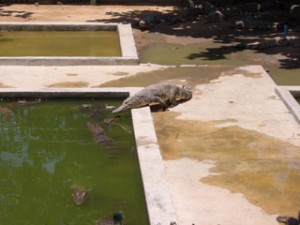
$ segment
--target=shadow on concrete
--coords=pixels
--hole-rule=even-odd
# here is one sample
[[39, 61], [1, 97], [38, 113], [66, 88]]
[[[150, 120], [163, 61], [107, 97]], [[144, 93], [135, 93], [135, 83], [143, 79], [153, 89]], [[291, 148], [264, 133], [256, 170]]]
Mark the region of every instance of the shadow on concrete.
[[23, 11], [11, 10], [4, 10], [0, 8], [0, 17], [19, 17], [25, 19], [27, 19], [31, 17], [34, 13], [32, 12]]

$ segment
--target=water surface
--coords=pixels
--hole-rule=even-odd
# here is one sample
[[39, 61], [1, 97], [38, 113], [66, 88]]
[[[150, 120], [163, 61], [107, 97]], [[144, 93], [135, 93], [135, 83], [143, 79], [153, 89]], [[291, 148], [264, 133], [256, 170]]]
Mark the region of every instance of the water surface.
[[0, 56], [121, 56], [121, 52], [120, 47], [118, 33], [117, 31], [12, 31], [8, 32], [0, 32]]
[[[23, 224], [39, 225], [43, 224], [52, 225], [89, 225], [100, 219], [111, 218], [114, 211], [122, 211], [125, 217], [125, 224], [139, 225], [148, 223], [145, 201], [138, 162], [130, 113], [125, 111], [119, 119], [107, 125], [105, 118], [113, 118], [111, 113], [105, 110], [105, 102], [116, 106], [121, 102], [110, 100], [72, 100], [60, 99], [58, 100], [44, 100], [40, 103], [33, 102], [28, 104], [20, 105], [13, 101], [0, 103], [0, 194], [0, 224], [18, 225]], [[80, 206], [74, 204], [71, 195], [74, 190], [85, 190], [89, 192], [89, 196], [84, 204]], [[101, 127], [108, 140], [101, 142], [95, 134], [95, 130], [91, 129], [91, 125], [95, 127]], [[84, 103], [90, 103], [94, 105], [92, 110], [83, 110], [80, 106]]]

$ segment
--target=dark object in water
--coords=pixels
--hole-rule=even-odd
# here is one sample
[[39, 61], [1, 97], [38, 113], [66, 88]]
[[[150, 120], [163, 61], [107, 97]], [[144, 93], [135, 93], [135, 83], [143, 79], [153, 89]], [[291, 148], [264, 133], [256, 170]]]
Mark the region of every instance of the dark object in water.
[[121, 225], [124, 218], [123, 214], [120, 212], [114, 212], [113, 215], [113, 220], [115, 224], [120, 224]]
[[279, 216], [276, 218], [277, 222], [282, 223], [289, 225], [300, 225], [300, 210], [298, 213], [298, 219], [294, 218], [295, 217], [285, 216]]

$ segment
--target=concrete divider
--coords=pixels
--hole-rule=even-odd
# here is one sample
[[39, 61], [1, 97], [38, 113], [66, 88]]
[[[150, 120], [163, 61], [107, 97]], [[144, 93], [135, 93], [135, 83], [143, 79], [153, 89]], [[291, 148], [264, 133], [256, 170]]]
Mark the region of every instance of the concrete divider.
[[298, 97], [300, 97], [300, 86], [278, 86], [275, 91], [283, 101], [293, 116], [295, 117], [299, 124], [300, 124], [300, 106], [298, 102], [297, 102], [295, 98]]

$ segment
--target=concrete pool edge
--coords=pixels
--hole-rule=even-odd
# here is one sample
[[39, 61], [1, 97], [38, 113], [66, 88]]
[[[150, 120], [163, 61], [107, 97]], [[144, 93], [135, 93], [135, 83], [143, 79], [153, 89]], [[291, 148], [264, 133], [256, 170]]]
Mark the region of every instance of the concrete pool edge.
[[295, 97], [299, 97], [300, 95], [300, 86], [277, 86], [275, 90], [276, 92], [282, 100], [291, 113], [295, 118], [300, 125], [300, 106], [296, 100], [295, 101]]
[[68, 57], [46, 57], [42, 56], [34, 57], [29, 56], [23, 57], [0, 57], [0, 65], [38, 65], [51, 66], [55, 65], [59, 66], [74, 65], [138, 65], [139, 61], [131, 26], [130, 24], [109, 23], [89, 22], [22, 22], [0, 22], [0, 30], [15, 29], [19, 27], [28, 27], [32, 26], [45, 27], [49, 27], [49, 29], [54, 29], [58, 27], [62, 28], [71, 29], [78, 27], [90, 29], [114, 30], [118, 30], [121, 52], [121, 56], [111, 57]]
[[[131, 110], [135, 138], [142, 178], [150, 225], [168, 224], [172, 221], [177, 221], [176, 215], [168, 185], [165, 175], [165, 170], [154, 128], [153, 121], [149, 107], [137, 109]], [[119, 98], [131, 95], [141, 89], [139, 88], [99, 88], [87, 89], [83, 88], [47, 89], [30, 89], [8, 88], [0, 88], [0, 98], [17, 97], [23, 96], [28, 98], [35, 97], [40, 94], [43, 97], [56, 97], [60, 96], [75, 97], [81, 96], [84, 97], [90, 97], [94, 96], [101, 97], [108, 97]]]

